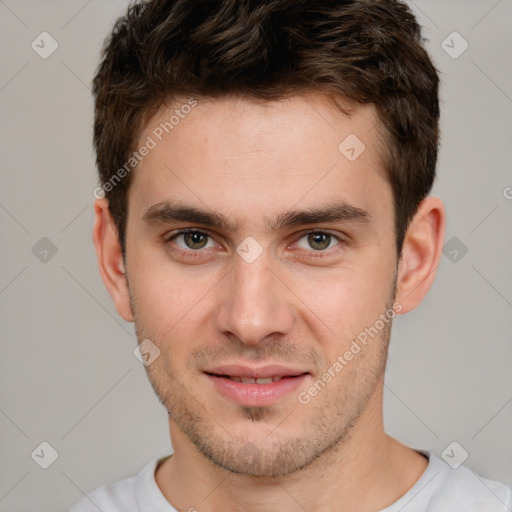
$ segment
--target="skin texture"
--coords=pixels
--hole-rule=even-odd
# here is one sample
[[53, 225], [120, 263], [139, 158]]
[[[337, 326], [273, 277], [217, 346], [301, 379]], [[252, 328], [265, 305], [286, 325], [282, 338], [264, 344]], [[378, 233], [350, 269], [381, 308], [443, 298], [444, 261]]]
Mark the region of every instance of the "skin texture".
[[[426, 467], [426, 458], [384, 434], [382, 416], [383, 377], [392, 321], [387, 322], [306, 405], [296, 395], [309, 389], [350, 347], [356, 337], [394, 307], [397, 315], [415, 309], [430, 288], [440, 258], [445, 228], [445, 209], [439, 198], [426, 197], [409, 227], [399, 262], [396, 257], [392, 193], [379, 157], [378, 119], [373, 107], [354, 107], [350, 116], [340, 113], [323, 95], [313, 93], [270, 103], [232, 97], [199, 103], [149, 153], [135, 170], [129, 194], [126, 262], [123, 258], [106, 199], [96, 200], [94, 235], [100, 272], [122, 318], [135, 322], [139, 342], [149, 338], [161, 353], [146, 369], [152, 386], [168, 412], [174, 454], [157, 469], [156, 480], [166, 499], [179, 510], [222, 511], [316, 510], [341, 510], [378, 511], [394, 502], [414, 484]], [[237, 405], [217, 391], [203, 370], [222, 364], [267, 365], [277, 363], [309, 373], [300, 388], [265, 407]], [[368, 212], [370, 222], [339, 221], [295, 225], [272, 231], [268, 224], [290, 210], [318, 209], [341, 201]], [[225, 215], [237, 229], [214, 228], [195, 222], [146, 222], [143, 218], [149, 208], [167, 200]], [[365, 143], [365, 151], [352, 162], [338, 150], [339, 144], [352, 133]], [[140, 134], [141, 143], [173, 113], [175, 105], [162, 107]], [[255, 240], [262, 253], [250, 264], [235, 251], [249, 236]], [[320, 250], [307, 235], [311, 231], [333, 235]], [[183, 235], [169, 239], [178, 229], [193, 228], [209, 236], [192, 239]]]

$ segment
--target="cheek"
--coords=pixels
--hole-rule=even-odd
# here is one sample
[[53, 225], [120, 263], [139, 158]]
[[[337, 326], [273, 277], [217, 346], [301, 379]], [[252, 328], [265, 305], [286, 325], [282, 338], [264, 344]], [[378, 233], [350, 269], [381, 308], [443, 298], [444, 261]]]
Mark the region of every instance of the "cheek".
[[137, 317], [136, 321], [147, 333], [161, 342], [175, 338], [184, 339], [194, 337], [192, 332], [200, 329], [206, 315], [205, 310], [211, 302], [210, 294], [215, 293], [215, 284], [219, 278], [212, 273], [193, 271], [189, 269], [181, 270], [165, 265], [159, 267], [155, 265], [139, 265], [130, 280], [130, 289], [135, 301]]
[[376, 270], [368, 267], [362, 268], [351, 267], [334, 272], [318, 272], [314, 275], [296, 277], [290, 287], [301, 301], [302, 306], [303, 318], [312, 326], [316, 325], [329, 338], [335, 338], [338, 343], [343, 343], [354, 336], [369, 323], [373, 323], [383, 309], [385, 302], [388, 298], [385, 292], [388, 286], [380, 276], [381, 283], [377, 278]]

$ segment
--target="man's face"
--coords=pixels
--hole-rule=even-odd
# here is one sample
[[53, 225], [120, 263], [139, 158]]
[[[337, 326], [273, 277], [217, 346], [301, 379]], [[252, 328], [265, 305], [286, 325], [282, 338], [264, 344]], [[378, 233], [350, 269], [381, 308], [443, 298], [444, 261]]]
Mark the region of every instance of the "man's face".
[[[392, 190], [384, 175], [377, 139], [377, 118], [373, 108], [358, 108], [348, 118], [319, 95], [307, 95], [268, 104], [242, 99], [221, 99], [196, 105], [160, 142], [153, 131], [181, 105], [161, 109], [141, 134], [140, 145], [150, 136], [156, 144], [135, 171], [129, 194], [126, 271], [139, 342], [148, 338], [161, 352], [147, 368], [152, 385], [170, 415], [171, 428], [213, 462], [232, 472], [264, 476], [283, 475], [303, 468], [343, 440], [365, 407], [377, 407], [391, 324], [386, 322], [349, 361], [344, 356], [360, 333], [374, 325], [393, 305], [396, 263]], [[241, 382], [240, 378], [265, 377], [261, 382]], [[191, 209], [203, 211], [211, 215], [191, 217]], [[364, 151], [354, 160], [361, 148], [354, 135], [366, 145]], [[310, 215], [313, 211], [332, 215]], [[193, 232], [177, 234], [182, 228]], [[316, 384], [317, 392], [307, 391]]]

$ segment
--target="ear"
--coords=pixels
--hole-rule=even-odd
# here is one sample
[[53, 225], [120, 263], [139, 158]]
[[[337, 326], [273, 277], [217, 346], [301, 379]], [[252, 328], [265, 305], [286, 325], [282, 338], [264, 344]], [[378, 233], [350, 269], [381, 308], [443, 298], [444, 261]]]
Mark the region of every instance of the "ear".
[[128, 285], [117, 228], [108, 207], [108, 200], [104, 198], [95, 201], [94, 206], [95, 218], [95, 222], [93, 230], [93, 241], [95, 246], [100, 274], [105, 285], [114, 302], [116, 309], [123, 319], [130, 322], [134, 320], [133, 313], [131, 309]]
[[446, 218], [444, 205], [439, 198], [429, 196], [421, 202], [415, 215], [411, 221], [407, 230], [398, 267], [397, 289], [396, 300], [403, 306], [399, 314], [407, 313], [416, 307], [423, 299], [429, 290], [434, 279], [441, 256], [444, 239]]

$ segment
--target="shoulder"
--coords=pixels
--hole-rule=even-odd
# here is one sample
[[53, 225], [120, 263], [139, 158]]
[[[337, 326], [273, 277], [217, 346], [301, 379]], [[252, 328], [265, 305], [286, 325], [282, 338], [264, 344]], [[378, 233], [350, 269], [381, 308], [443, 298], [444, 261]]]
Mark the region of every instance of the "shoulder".
[[409, 491], [393, 504], [380, 512], [512, 512], [512, 490], [502, 483], [482, 477], [467, 467], [463, 466], [453, 468], [428, 450], [415, 450], [428, 458], [429, 462], [427, 468]]
[[454, 469], [435, 456], [431, 454], [430, 464], [432, 468], [432, 483], [436, 483], [436, 490], [431, 496], [429, 510], [435, 511], [472, 512], [510, 512], [512, 508], [512, 490], [504, 484], [490, 479], [483, 478], [475, 472], [468, 468], [463, 466]]
[[132, 510], [136, 502], [135, 500], [134, 485], [135, 477], [131, 477], [114, 483], [104, 484], [85, 496], [72, 508], [70, 512], [98, 512], [98, 509], [113, 512], [127, 512]]
[[85, 496], [72, 508], [70, 512], [98, 512], [98, 509], [110, 512], [135, 512], [139, 510], [137, 502], [137, 496], [140, 492], [149, 493], [147, 488], [154, 480], [154, 472], [160, 459], [153, 459], [142, 469], [138, 475], [115, 482], [105, 484], [99, 487]]

